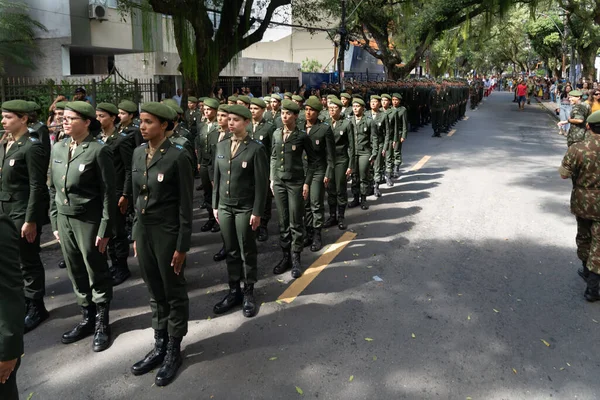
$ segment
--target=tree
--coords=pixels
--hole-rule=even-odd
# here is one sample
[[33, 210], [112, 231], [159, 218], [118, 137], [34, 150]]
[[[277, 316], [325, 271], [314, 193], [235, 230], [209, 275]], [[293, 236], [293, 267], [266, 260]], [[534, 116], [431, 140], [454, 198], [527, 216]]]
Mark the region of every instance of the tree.
[[152, 51], [151, 44], [153, 35], [156, 31], [156, 13], [172, 17], [172, 32], [181, 62], [179, 68], [184, 78], [187, 88], [197, 95], [208, 95], [213, 93], [220, 72], [244, 49], [260, 41], [275, 15], [286, 5], [290, 5], [292, 0], [137, 0], [119, 0], [119, 7], [124, 15], [141, 12], [144, 41], [148, 51]]
[[321, 63], [317, 60], [315, 59], [310, 59], [309, 61], [308, 56], [306, 59], [302, 61], [301, 66], [302, 73], [303, 72], [307, 72], [311, 73], [322, 72], [323, 67]]
[[28, 14], [28, 8], [24, 3], [20, 3], [4, 0], [0, 0], [0, 75], [4, 75], [5, 71], [4, 65], [8, 63], [34, 69], [36, 67], [32, 60], [32, 55], [38, 53], [38, 47], [35, 38], [37, 30], [47, 31], [44, 25], [33, 19]]
[[566, 42], [563, 41], [564, 29], [564, 24], [557, 12], [551, 12], [528, 22], [526, 29], [529, 40], [533, 48], [549, 68], [553, 68], [556, 76], [561, 76], [566, 71], [562, 71], [562, 58], [566, 51]]

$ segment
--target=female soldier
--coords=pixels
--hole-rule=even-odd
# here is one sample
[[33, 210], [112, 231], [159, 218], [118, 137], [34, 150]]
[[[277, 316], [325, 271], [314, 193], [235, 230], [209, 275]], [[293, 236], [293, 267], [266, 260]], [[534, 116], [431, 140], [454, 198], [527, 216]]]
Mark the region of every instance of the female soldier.
[[118, 110], [115, 105], [108, 103], [99, 103], [96, 108], [96, 116], [101, 125], [102, 130], [101, 135], [102, 141], [111, 149], [113, 156], [113, 163], [115, 171], [115, 185], [118, 210], [113, 224], [115, 233], [108, 243], [108, 251], [111, 261], [111, 274], [113, 281], [113, 286], [119, 285], [131, 276], [127, 260], [130, 251], [126, 228], [126, 215], [131, 194], [131, 164], [135, 143], [134, 134], [126, 131], [117, 132], [115, 125], [119, 122]]
[[182, 362], [180, 344], [188, 329], [189, 305], [186, 282], [184, 276], [185, 258], [190, 246], [192, 224], [193, 172], [188, 156], [184, 148], [166, 139], [166, 132], [173, 129], [174, 111], [164, 104], [152, 102], [141, 105], [141, 133], [147, 142], [134, 151], [132, 170], [134, 208], [136, 213], [133, 231], [134, 249], [139, 259], [140, 271], [149, 291], [152, 314], [152, 326], [155, 331], [155, 346], [143, 359], [132, 366], [131, 370], [134, 375], [144, 374], [159, 366], [155, 381], [157, 386], [167, 386], [174, 378]]
[[0, 210], [12, 219], [20, 234], [19, 247], [26, 305], [25, 332], [32, 330], [50, 316], [44, 305], [45, 283], [44, 268], [40, 258], [40, 237], [44, 220], [47, 216], [48, 189], [46, 183], [48, 165], [45, 150], [39, 138], [32, 137], [28, 129], [28, 113], [32, 107], [25, 102], [19, 99], [2, 103], [2, 125], [6, 133], [0, 145]]
[[[213, 155], [214, 153], [216, 158], [216, 147], [218, 143], [222, 141], [231, 137], [228, 126], [228, 116], [229, 118], [228, 108], [229, 106], [221, 104], [218, 109], [217, 113], [218, 133], [219, 133], [217, 141], [213, 150]], [[218, 262], [225, 260], [226, 256], [225, 243], [222, 247], [217, 253], [213, 255], [213, 261]], [[214, 172], [215, 168], [213, 163], [210, 174], [211, 179], [214, 179]], [[212, 161], [216, 161], [216, 159]]]
[[118, 105], [118, 115], [120, 122], [118, 130], [120, 135], [122, 132], [126, 132], [129, 134], [133, 134], [135, 142], [136, 147], [143, 143], [143, 139], [140, 132], [139, 125], [135, 122], [138, 115], [138, 106], [134, 102], [127, 100], [122, 100]]
[[92, 137], [90, 130], [100, 129], [94, 108], [87, 102], [75, 101], [67, 104], [64, 115], [64, 131], [69, 137], [54, 145], [52, 152], [50, 188], [54, 201], [51, 201], [51, 220], [54, 236], [59, 241], [78, 303], [82, 310], [83, 320], [70, 331], [63, 334], [61, 341], [65, 344], [73, 343], [93, 333], [93, 351], [98, 352], [110, 347], [109, 304], [112, 298], [112, 281], [104, 253], [109, 240], [113, 235], [112, 223], [115, 217], [116, 206], [113, 159], [110, 148]]

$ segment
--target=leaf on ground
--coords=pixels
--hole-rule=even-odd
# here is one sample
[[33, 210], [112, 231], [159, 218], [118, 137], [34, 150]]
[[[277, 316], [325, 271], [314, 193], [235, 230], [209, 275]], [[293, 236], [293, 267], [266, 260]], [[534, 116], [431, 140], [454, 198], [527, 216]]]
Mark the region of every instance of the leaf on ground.
[[471, 320], [471, 316], [469, 314], [467, 318], [469, 320]]
[[499, 310], [495, 309], [492, 310], [496, 313], [499, 313]]
[[269, 361], [273, 361], [278, 359], [278, 357], [273, 357], [269, 358]]
[[282, 304], [284, 303], [282, 301], [278, 299], [277, 301], [276, 299], [276, 303], [281, 305]]
[[593, 322], [598, 324], [599, 322], [597, 320], [593, 319], [592, 320]]
[[207, 320], [211, 320], [211, 317], [209, 316], [208, 315]]
[[367, 265], [367, 269], [371, 269], [373, 267], [369, 265], [368, 267]]
[[565, 370], [565, 368], [563, 367], [561, 367], [560, 370], [561, 371]]
[[352, 375], [350, 376], [348, 381], [351, 382], [354, 380], [354, 375]]
[[295, 387], [298, 394], [303, 395], [303, 390], [299, 387], [297, 386]]
[[364, 341], [366, 341], [370, 342], [373, 341], [373, 339], [368, 337], [364, 339], [366, 340]]
[[416, 338], [416, 335], [413, 333], [411, 334], [412, 338]]
[[209, 289], [206, 293], [206, 294], [210, 294], [211, 292]]
[[543, 339], [540, 339], [542, 343], [546, 345], [548, 347], [552, 346], [550, 344], [550, 343]]
[[514, 368], [512, 368], [512, 372], [515, 374], [517, 374], [517, 370]]
[[570, 363], [566, 363], [567, 366], [571, 367], [571, 364]]
[[376, 361], [377, 360], [377, 356], [374, 355], [373, 357], [373, 361]]
[[462, 296], [462, 293], [458, 293], [458, 296]]
[[267, 303], [263, 302], [262, 301], [261, 306], [263, 306]]
[[26, 400], [31, 400], [34, 394], [34, 392], [31, 392], [28, 396]]
[[280, 279], [277, 279], [278, 282], [283, 283], [284, 283], [284, 280]]
[[470, 397], [466, 397], [466, 400], [472, 400], [472, 398]]

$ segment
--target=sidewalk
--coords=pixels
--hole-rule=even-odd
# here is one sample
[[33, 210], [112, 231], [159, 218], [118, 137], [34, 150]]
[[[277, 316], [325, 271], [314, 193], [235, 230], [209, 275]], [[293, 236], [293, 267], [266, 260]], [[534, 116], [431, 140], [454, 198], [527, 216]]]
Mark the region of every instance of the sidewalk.
[[556, 102], [552, 102], [548, 100], [544, 101], [540, 100], [537, 98], [535, 98], [539, 105], [546, 109], [550, 114], [556, 118], [556, 120], [560, 120], [558, 115], [556, 115], [555, 109], [558, 107]]

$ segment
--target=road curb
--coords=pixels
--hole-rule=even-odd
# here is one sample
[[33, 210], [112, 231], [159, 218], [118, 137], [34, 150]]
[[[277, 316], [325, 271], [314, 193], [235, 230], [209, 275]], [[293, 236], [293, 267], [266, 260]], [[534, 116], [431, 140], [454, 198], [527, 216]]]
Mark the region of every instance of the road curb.
[[559, 116], [557, 115], [556, 114], [554, 110], [552, 110], [545, 106], [545, 103], [536, 98], [535, 99], [540, 106], [545, 110], [558, 121], [560, 120]]

